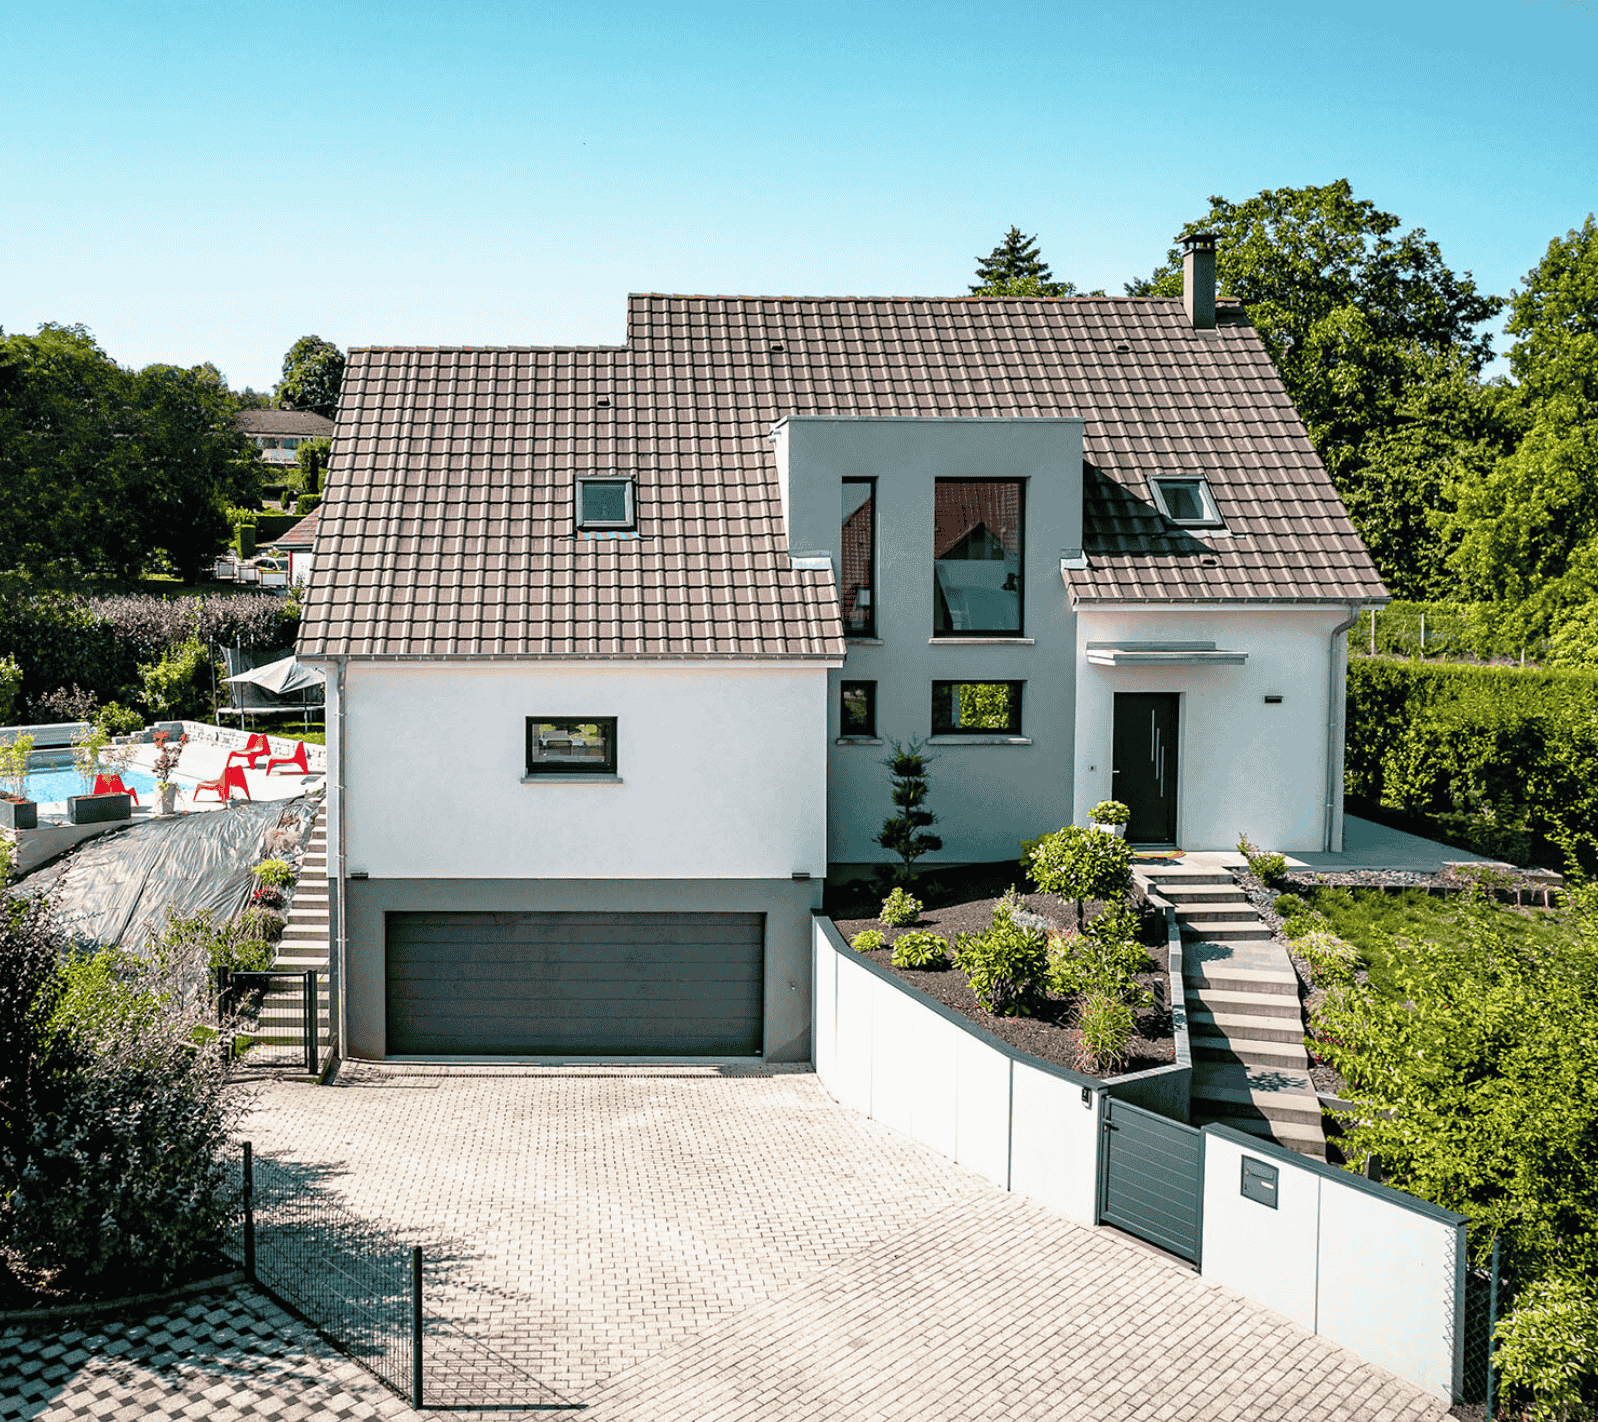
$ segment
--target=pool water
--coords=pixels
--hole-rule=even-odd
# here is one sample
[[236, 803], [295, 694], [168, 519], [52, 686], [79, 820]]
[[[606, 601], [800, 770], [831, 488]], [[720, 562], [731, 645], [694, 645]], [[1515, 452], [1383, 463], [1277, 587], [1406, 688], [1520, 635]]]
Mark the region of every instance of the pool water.
[[[83, 781], [76, 771], [70, 768], [34, 769], [26, 777], [26, 797], [40, 803], [54, 803], [85, 793]], [[121, 771], [123, 783], [139, 794], [141, 806], [154, 801], [156, 781], [152, 774], [135, 769]]]

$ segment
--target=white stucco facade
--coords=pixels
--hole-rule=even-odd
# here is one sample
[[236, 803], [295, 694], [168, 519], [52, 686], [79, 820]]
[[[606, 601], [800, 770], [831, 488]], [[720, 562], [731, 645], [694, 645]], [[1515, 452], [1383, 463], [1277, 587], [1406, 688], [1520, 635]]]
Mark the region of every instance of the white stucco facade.
[[[826, 668], [821, 664], [701, 664], [482, 661], [441, 664], [352, 663], [346, 673], [347, 868], [377, 878], [630, 879], [789, 879], [794, 872], [825, 874]], [[617, 717], [618, 760], [616, 780], [554, 782], [525, 776], [526, 717]]]
[[[943, 848], [923, 863], [991, 862], [1019, 855], [1019, 841], [1058, 828], [1071, 818], [1074, 702], [1074, 617], [1060, 571], [1061, 556], [1079, 551], [1082, 535], [1082, 420], [1072, 417], [998, 419], [849, 418], [809, 416], [786, 419], [773, 432], [791, 549], [796, 554], [826, 555], [839, 565], [844, 478], [871, 478], [875, 489], [875, 635], [848, 640], [845, 665], [830, 674], [828, 722], [828, 855], [834, 863], [871, 863], [888, 857], [873, 839], [892, 810], [889, 773], [882, 763], [891, 741], [926, 740], [934, 758], [928, 807], [938, 815]], [[1023, 625], [1016, 637], [934, 636], [934, 496], [938, 479], [1020, 479], [1025, 489], [1021, 578]], [[931, 736], [933, 681], [1022, 681], [1021, 734]], [[875, 683], [877, 735], [863, 740], [840, 737], [840, 683], [847, 680]]]
[[[1112, 758], [1116, 693], [1166, 692], [1180, 697], [1177, 844], [1186, 849], [1228, 849], [1243, 835], [1270, 850], [1319, 851], [1327, 848], [1328, 815], [1335, 848], [1341, 848], [1341, 769], [1345, 650], [1332, 631], [1350, 615], [1346, 605], [1080, 609], [1076, 621], [1076, 760], [1074, 821], [1085, 824], [1092, 805], [1115, 794]], [[1166, 644], [1205, 643], [1247, 655], [1242, 665], [1101, 666], [1089, 661], [1089, 645]]]

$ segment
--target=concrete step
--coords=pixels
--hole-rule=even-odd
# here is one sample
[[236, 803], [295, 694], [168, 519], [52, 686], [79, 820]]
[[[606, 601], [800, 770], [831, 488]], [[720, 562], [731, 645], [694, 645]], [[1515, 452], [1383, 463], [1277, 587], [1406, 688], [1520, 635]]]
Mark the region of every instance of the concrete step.
[[1206, 1109], [1236, 1115], [1313, 1124], [1321, 1121], [1320, 1104], [1307, 1070], [1195, 1061], [1191, 1092], [1193, 1110]]
[[1247, 905], [1221, 904], [1178, 904], [1173, 907], [1178, 920], [1184, 927], [1194, 929], [1231, 925], [1246, 926], [1257, 926], [1263, 923], [1257, 912]]
[[1315, 1159], [1325, 1160], [1325, 1137], [1320, 1125], [1311, 1126], [1290, 1122], [1267, 1122], [1253, 1118], [1211, 1114], [1195, 1110], [1192, 1116], [1192, 1124], [1199, 1126], [1212, 1123], [1226, 1125], [1240, 1131], [1266, 1139], [1286, 1148]]
[[1261, 1066], [1305, 1070], [1308, 1065], [1307, 1053], [1302, 1044], [1302, 1032], [1294, 1042], [1234, 1037], [1193, 1031], [1189, 1036], [1194, 1060], [1233, 1062]]
[[1195, 1009], [1189, 1005], [1189, 1031], [1212, 1036], [1223, 1036], [1230, 1040], [1265, 1042], [1302, 1043], [1305, 1033], [1301, 1023], [1287, 1017], [1248, 1015], [1230, 1013], [1218, 1015], [1204, 1009]]
[[1214, 1013], [1226, 1013], [1289, 1019], [1296, 1023], [1301, 1022], [1302, 1016], [1296, 993], [1246, 991], [1200, 986], [1189, 982], [1185, 995], [1189, 1011], [1202, 1010]]
[[1173, 887], [1192, 886], [1216, 886], [1235, 887], [1236, 882], [1230, 874], [1202, 872], [1163, 868], [1133, 871], [1149, 882], [1163, 887], [1168, 885]]
[[1246, 904], [1250, 901], [1241, 889], [1217, 886], [1183, 887], [1172, 885], [1160, 885], [1157, 890], [1179, 908], [1191, 904]]
[[1236, 942], [1269, 940], [1275, 935], [1257, 919], [1250, 924], [1206, 923], [1196, 924], [1182, 923], [1182, 932], [1188, 941]]

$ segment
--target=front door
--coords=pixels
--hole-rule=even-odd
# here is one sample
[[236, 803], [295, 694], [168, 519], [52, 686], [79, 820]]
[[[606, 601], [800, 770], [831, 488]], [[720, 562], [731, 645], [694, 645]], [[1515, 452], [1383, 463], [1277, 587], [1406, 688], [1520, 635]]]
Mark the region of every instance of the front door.
[[1114, 797], [1130, 807], [1127, 840], [1138, 843], [1175, 844], [1177, 828], [1177, 763], [1179, 696], [1174, 693], [1116, 693], [1114, 701], [1113, 762]]

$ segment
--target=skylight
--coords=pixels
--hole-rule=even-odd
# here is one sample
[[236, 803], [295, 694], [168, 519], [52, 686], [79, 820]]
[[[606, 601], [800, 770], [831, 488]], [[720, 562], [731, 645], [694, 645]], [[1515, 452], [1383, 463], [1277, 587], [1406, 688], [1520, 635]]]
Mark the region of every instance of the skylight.
[[1221, 527], [1223, 523], [1204, 479], [1191, 477], [1151, 478], [1150, 486], [1156, 503], [1163, 514], [1175, 524], [1187, 527]]

